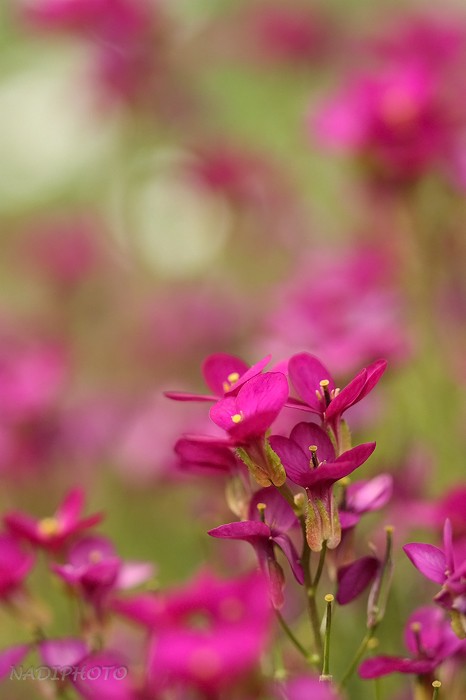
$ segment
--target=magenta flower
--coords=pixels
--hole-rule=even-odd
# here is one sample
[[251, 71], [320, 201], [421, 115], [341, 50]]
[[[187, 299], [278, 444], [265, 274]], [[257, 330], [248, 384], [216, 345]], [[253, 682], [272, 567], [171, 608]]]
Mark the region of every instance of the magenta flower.
[[9, 534], [0, 534], [0, 599], [4, 600], [21, 587], [24, 580], [32, 568], [35, 562], [35, 557], [31, 554], [24, 551], [18, 541]]
[[84, 505], [85, 495], [82, 489], [76, 488], [69, 492], [53, 516], [37, 519], [25, 513], [14, 511], [4, 516], [4, 523], [11, 533], [30, 542], [31, 544], [51, 550], [56, 550], [61, 548], [76, 534], [99, 523], [104, 516], [98, 513], [83, 519], [80, 517]]
[[99, 224], [91, 216], [83, 214], [73, 216], [52, 218], [36, 224], [26, 236], [22, 246], [27, 263], [59, 288], [60, 292], [72, 290], [90, 278], [92, 274], [104, 263], [104, 255], [100, 245], [98, 228]]
[[208, 572], [203, 572], [183, 588], [169, 592], [163, 596], [163, 609], [150, 648], [148, 665], [149, 679], [155, 689], [184, 687], [197, 688], [207, 694], [217, 692], [236, 683], [256, 666], [266, 646], [271, 621], [272, 609], [268, 600], [267, 585], [261, 574], [253, 574], [230, 580], [220, 580]]
[[210, 417], [215, 424], [226, 431], [232, 440], [238, 444], [247, 444], [252, 440], [263, 437], [281, 411], [288, 397], [288, 385], [285, 375], [279, 372], [270, 372], [254, 377], [242, 385], [241, 389], [236, 396], [229, 396], [217, 402], [210, 410]]
[[181, 392], [164, 392], [166, 397], [180, 401], [216, 401], [220, 398], [237, 395], [241, 387], [250, 379], [261, 373], [272, 357], [269, 355], [250, 367], [242, 360], [232, 355], [217, 353], [207, 357], [202, 366], [203, 377], [213, 395], [206, 395]]
[[400, 673], [421, 675], [434, 673], [439, 665], [465, 647], [464, 643], [456, 637], [440, 609], [428, 605], [417, 609], [409, 618], [405, 631], [405, 644], [412, 657], [378, 656], [365, 660], [359, 668], [359, 675], [365, 679], [376, 678], [393, 673]]
[[[120, 655], [112, 651], [106, 650], [98, 652], [90, 652], [86, 644], [80, 638], [60, 638], [41, 641], [36, 645], [42, 663], [54, 672], [55, 682], [61, 683], [60, 687], [65, 688], [65, 684], [69, 684], [86, 700], [138, 700], [129, 676], [127, 665]], [[27, 644], [8, 648], [0, 652], [0, 679], [5, 677], [11, 673], [11, 669], [23, 662], [27, 655], [33, 651], [34, 644]]]
[[462, 152], [465, 124], [464, 112], [456, 94], [449, 94], [435, 71], [419, 62], [415, 56], [411, 61], [388, 67], [375, 75], [358, 75], [348, 81], [344, 89], [324, 106], [317, 118], [315, 127], [318, 136], [326, 145], [349, 152], [359, 157], [368, 167], [369, 172], [374, 179], [396, 185], [410, 184], [432, 168], [454, 175], [458, 151]]
[[216, 538], [248, 541], [254, 548], [258, 557], [260, 568], [268, 580], [271, 599], [275, 608], [281, 608], [284, 603], [283, 589], [285, 581], [283, 571], [276, 559], [274, 551], [274, 545], [278, 546], [283, 552], [287, 558], [295, 578], [300, 584], [304, 584], [304, 575], [299, 556], [293, 543], [286, 532], [299, 523], [293, 510], [277, 490], [265, 488], [255, 493], [249, 505], [248, 520], [223, 525], [209, 531], [209, 535]]
[[366, 513], [381, 509], [389, 502], [393, 491], [393, 479], [391, 475], [387, 474], [381, 474], [369, 480], [361, 480], [349, 485], [345, 490], [343, 502], [339, 506], [339, 511], [341, 526], [343, 530], [354, 527], [359, 521], [362, 515]]
[[337, 426], [341, 417], [346, 410], [360, 401], [375, 387], [385, 370], [387, 365], [386, 360], [378, 360], [362, 370], [341, 390], [337, 388], [334, 380], [325, 366], [314, 356], [308, 353], [299, 353], [291, 358], [288, 365], [290, 378], [302, 402], [291, 400], [292, 405], [308, 410], [319, 415], [323, 421], [333, 426]]
[[320, 681], [318, 676], [304, 675], [286, 681], [277, 691], [277, 700], [312, 700], [338, 700], [339, 696], [333, 684]]
[[252, 24], [253, 38], [264, 57], [281, 62], [285, 62], [309, 67], [321, 57], [329, 42], [329, 30], [323, 18], [316, 13], [314, 9], [298, 5], [284, 6], [280, 3], [268, 3], [260, 3], [254, 10], [251, 17], [247, 17], [248, 23]]
[[62, 565], [52, 564], [52, 570], [69, 585], [75, 589], [100, 612], [108, 604], [110, 595], [113, 591], [122, 590], [137, 586], [147, 581], [153, 576], [154, 568], [151, 563], [131, 561], [125, 562], [119, 558], [111, 541], [105, 537], [90, 536], [78, 541], [70, 550], [67, 563]]
[[450, 612], [453, 628], [456, 634], [463, 640], [466, 636], [466, 561], [463, 560], [459, 565], [456, 560], [455, 549], [452, 538], [451, 522], [447, 518], [444, 528], [444, 546], [443, 550], [431, 544], [415, 543], [410, 543], [404, 546], [403, 549], [414, 566], [428, 579], [443, 586], [441, 590], [434, 599], [437, 603]]
[[314, 551], [320, 551], [325, 540], [329, 549], [337, 547], [341, 539], [341, 528], [332, 490], [333, 484], [351, 473], [365, 462], [375, 449], [375, 443], [366, 443], [351, 449], [336, 458], [333, 445], [325, 431], [315, 424], [302, 422], [293, 429], [289, 438], [274, 435], [270, 439], [271, 447], [278, 455], [290, 480], [306, 489], [308, 500], [306, 523], [307, 538], [310, 548]]
[[270, 448], [265, 436], [288, 399], [288, 383], [285, 375], [279, 372], [269, 372], [257, 375], [243, 384], [236, 396], [228, 396], [214, 404], [210, 410], [210, 416], [213, 422], [228, 433], [230, 445], [239, 448], [239, 454], [260, 486], [268, 486], [272, 483], [277, 486], [281, 486], [286, 478], [284, 470], [277, 457]]
[[259, 351], [265, 346], [276, 357], [289, 357], [304, 348], [317, 357], [325, 357], [328, 365], [337, 367], [345, 377], [379, 356], [398, 361], [403, 358], [409, 349], [409, 341], [403, 318], [402, 300], [396, 281], [396, 267], [386, 252], [365, 246], [355, 246], [353, 241], [351, 248], [337, 250], [333, 248], [313, 249], [311, 257], [301, 259], [284, 282], [274, 289], [269, 310], [265, 316], [264, 329]]

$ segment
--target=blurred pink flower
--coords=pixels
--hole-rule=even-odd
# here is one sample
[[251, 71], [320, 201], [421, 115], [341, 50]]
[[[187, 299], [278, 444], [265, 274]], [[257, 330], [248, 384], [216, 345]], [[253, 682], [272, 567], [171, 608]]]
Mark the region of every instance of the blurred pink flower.
[[23, 254], [29, 264], [58, 286], [62, 288], [73, 288], [87, 279], [98, 267], [103, 262], [103, 258], [97, 223], [87, 216], [69, 216], [60, 218], [53, 218], [37, 225], [27, 233], [22, 242]]
[[30, 553], [25, 551], [16, 539], [12, 535], [6, 534], [0, 534], [0, 599], [6, 599], [20, 587], [32, 568], [35, 562], [35, 557]]
[[[162, 478], [181, 478], [183, 474], [173, 447], [182, 433], [206, 432], [212, 425], [205, 413], [204, 405], [190, 402], [182, 411], [175, 403], [170, 402], [158, 391], [154, 395], [141, 400], [128, 414], [113, 437], [113, 446], [111, 460], [124, 478], [136, 484], [144, 484]], [[219, 439], [223, 439], [220, 431], [218, 431]]]
[[465, 88], [464, 71], [466, 63], [466, 22], [460, 18], [457, 23], [450, 18], [403, 19], [403, 25], [372, 42], [372, 53], [365, 57], [365, 63], [382, 58], [371, 72], [361, 71], [349, 76], [344, 87], [325, 103], [311, 119], [313, 131], [322, 144], [358, 157], [373, 180], [397, 186], [408, 186], [430, 171], [436, 171], [458, 186], [465, 187], [466, 111], [460, 97]]
[[339, 368], [339, 374], [346, 374], [382, 355], [391, 361], [401, 359], [408, 350], [407, 332], [403, 322], [401, 296], [396, 288], [391, 263], [382, 253], [370, 248], [356, 248], [348, 251], [315, 251], [311, 259], [301, 262], [288, 280], [277, 286], [273, 293], [270, 309], [265, 318], [259, 348], [266, 348], [276, 357], [284, 357], [305, 349], [321, 357], [325, 357], [328, 364]]
[[172, 286], [159, 292], [156, 298], [145, 303], [138, 313], [139, 317], [135, 343], [137, 355], [152, 364], [154, 360], [163, 356], [164, 362], [204, 356], [214, 347], [221, 348], [231, 346], [245, 333], [248, 317], [248, 312], [238, 295], [233, 296], [222, 286], [187, 285], [181, 288]]
[[266, 581], [257, 573], [230, 580], [221, 580], [208, 571], [204, 571], [182, 588], [172, 590], [161, 597], [162, 604], [149, 655], [149, 676], [155, 689], [184, 686], [217, 691], [238, 683], [250, 671], [256, 666], [266, 646], [271, 622], [272, 608], [269, 602]]
[[130, 102], [138, 101], [145, 98], [144, 91], [151, 93], [153, 80], [160, 60], [157, 33], [160, 28], [160, 17], [156, 5], [140, 0], [39, 0], [31, 4], [26, 4], [23, 14], [26, 22], [36, 27], [51, 31], [66, 31], [88, 40], [92, 43], [92, 49], [95, 53], [95, 76], [108, 95]]
[[154, 575], [154, 567], [151, 563], [135, 561], [124, 561], [119, 557], [113, 544], [109, 539], [101, 536], [87, 536], [74, 544], [69, 551], [67, 561], [63, 564], [52, 564], [52, 570], [69, 585], [74, 588], [83, 598], [94, 606], [99, 614], [109, 604], [109, 595], [115, 591], [123, 590], [137, 586], [149, 580]]
[[59, 427], [58, 416], [62, 397], [69, 371], [67, 352], [62, 345], [25, 335], [4, 333], [0, 340], [0, 471], [16, 476], [26, 473], [32, 469], [39, 468], [52, 460], [56, 450]]
[[103, 519], [103, 515], [99, 513], [81, 519], [81, 512], [84, 506], [85, 494], [82, 489], [77, 488], [68, 492], [54, 515], [46, 518], [38, 519], [20, 511], [11, 511], [4, 516], [4, 522], [9, 531], [18, 538], [22, 538], [34, 545], [52, 550], [60, 549], [75, 535], [85, 529], [92, 527]]

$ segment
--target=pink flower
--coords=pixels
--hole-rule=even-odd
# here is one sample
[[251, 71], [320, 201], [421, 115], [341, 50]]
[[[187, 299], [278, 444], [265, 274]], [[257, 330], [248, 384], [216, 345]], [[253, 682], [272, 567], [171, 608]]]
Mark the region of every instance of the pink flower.
[[340, 518], [342, 529], [348, 529], [354, 527], [359, 521], [362, 514], [380, 509], [388, 503], [391, 497], [393, 490], [393, 479], [391, 475], [387, 474], [381, 474], [369, 480], [361, 480], [349, 485], [346, 489], [343, 502], [339, 507]]
[[68, 359], [65, 350], [60, 344], [32, 338], [15, 331], [1, 333], [0, 370], [0, 472], [9, 472], [15, 477], [52, 461], [57, 444], [59, 428], [58, 411], [68, 372]]
[[24, 252], [24, 256], [29, 264], [58, 286], [65, 289], [72, 289], [89, 278], [103, 260], [96, 223], [89, 216], [77, 215], [53, 219], [40, 224], [27, 234], [23, 242]]
[[163, 606], [150, 648], [148, 666], [150, 681], [155, 689], [183, 687], [193, 687], [208, 692], [219, 691], [237, 683], [256, 666], [265, 648], [268, 639], [272, 610], [268, 600], [267, 585], [262, 576], [253, 574], [230, 580], [221, 580], [206, 570], [183, 588], [170, 591], [162, 597]]
[[374, 179], [396, 185], [410, 184], [432, 169], [443, 171], [453, 177], [458, 152], [462, 147], [466, 125], [466, 116], [456, 94], [448, 94], [443, 83], [433, 71], [415, 61], [385, 68], [376, 74], [361, 74], [349, 79], [345, 87], [323, 107], [315, 120], [315, 128], [318, 138], [327, 146], [346, 151], [360, 158]]
[[463, 648], [464, 644], [456, 637], [440, 609], [427, 606], [419, 608], [410, 616], [405, 631], [405, 643], [412, 657], [377, 656], [366, 660], [359, 667], [359, 674], [363, 679], [377, 678], [392, 673], [401, 673], [421, 675], [434, 673], [437, 667], [444, 661]]
[[159, 45], [155, 38], [159, 22], [158, 14], [145, 0], [39, 0], [25, 10], [25, 19], [34, 26], [50, 30], [70, 32], [91, 41], [96, 52], [96, 60], [95, 71], [97, 79], [110, 95], [131, 103], [147, 99], [143, 88], [150, 92], [156, 72]]
[[8, 599], [9, 596], [22, 586], [23, 582], [31, 570], [36, 560], [33, 555], [24, 551], [18, 541], [9, 534], [0, 534], [0, 599]]
[[299, 524], [293, 510], [277, 490], [265, 488], [255, 493], [249, 505], [248, 520], [222, 525], [209, 531], [209, 535], [216, 538], [243, 540], [249, 542], [256, 551], [261, 569], [268, 580], [271, 599], [275, 608], [281, 608], [284, 603], [283, 590], [285, 581], [283, 571], [276, 559], [274, 551], [274, 545], [278, 546], [283, 552], [298, 583], [304, 584], [304, 576], [299, 556], [293, 543], [287, 533], [291, 528]]
[[451, 521], [446, 519], [444, 529], [444, 545], [443, 550], [431, 544], [419, 543], [410, 543], [405, 545], [403, 549], [412, 563], [426, 578], [442, 586], [441, 591], [433, 598], [437, 603], [449, 611], [452, 619], [452, 626], [458, 636], [463, 640], [466, 636], [466, 561], [458, 558], [452, 538]]
[[202, 371], [205, 382], [214, 395], [193, 394], [184, 392], [165, 392], [166, 397], [180, 401], [216, 401], [218, 397], [235, 396], [246, 382], [260, 373], [271, 359], [270, 354], [250, 367], [241, 359], [232, 355], [221, 353], [217, 353], [207, 357], [202, 366]]
[[67, 564], [53, 564], [52, 569], [58, 576], [75, 589], [100, 612], [108, 605], [110, 595], [113, 591], [122, 590], [133, 587], [145, 582], [153, 576], [154, 568], [151, 563], [131, 561], [125, 562], [118, 557], [114, 546], [110, 540], [104, 537], [90, 536], [77, 542], [69, 551]]
[[259, 3], [248, 20], [252, 25], [253, 35], [260, 51], [267, 57], [280, 61], [310, 66], [320, 58], [327, 46], [329, 40], [328, 29], [325, 25], [323, 20], [314, 9], [304, 6], [290, 4], [285, 6], [277, 2], [273, 3]]
[[236, 396], [230, 395], [214, 404], [210, 411], [210, 416], [214, 423], [226, 431], [232, 440], [237, 444], [246, 444], [252, 440], [263, 437], [281, 411], [288, 397], [288, 385], [285, 375], [279, 372], [269, 372], [254, 377], [243, 384]]
[[84, 505], [85, 495], [82, 489], [76, 488], [69, 492], [53, 516], [37, 519], [25, 513], [14, 511], [5, 515], [4, 520], [6, 526], [13, 535], [24, 539], [37, 546], [52, 550], [61, 549], [74, 535], [99, 523], [103, 519], [103, 514], [97, 514], [81, 519], [81, 512]]
[[347, 409], [359, 402], [375, 387], [385, 370], [387, 365], [386, 360], [378, 360], [362, 370], [342, 389], [337, 388], [334, 380], [327, 369], [318, 358], [308, 353], [303, 352], [293, 356], [288, 362], [289, 377], [302, 401], [291, 400], [291, 405], [308, 410], [319, 415], [326, 423], [337, 427], [341, 417]]
[[289, 438], [281, 436], [271, 436], [270, 441], [271, 447], [278, 455], [290, 480], [305, 488], [308, 496], [308, 506], [306, 516], [306, 532], [308, 544], [313, 551], [320, 551], [325, 540], [329, 549], [337, 547], [341, 540], [341, 527], [332, 491], [333, 484], [351, 473], [366, 461], [375, 449], [375, 443], [362, 444], [347, 451], [336, 458], [334, 448], [326, 432], [315, 424], [302, 422], [294, 427]]
[[397, 361], [403, 359], [410, 347], [402, 311], [402, 301], [395, 284], [394, 268], [388, 257], [377, 250], [365, 247], [355, 247], [341, 252], [333, 249], [313, 250], [312, 258], [301, 260], [288, 279], [274, 290], [270, 309], [265, 317], [259, 351], [265, 346], [274, 356], [287, 357], [305, 348], [318, 357], [327, 357], [328, 364], [339, 368], [339, 372], [345, 375], [381, 356]]

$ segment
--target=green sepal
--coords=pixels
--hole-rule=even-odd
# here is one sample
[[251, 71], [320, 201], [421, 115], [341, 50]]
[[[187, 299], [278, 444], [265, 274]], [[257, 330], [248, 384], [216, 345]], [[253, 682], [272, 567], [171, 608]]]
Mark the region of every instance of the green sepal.
[[235, 451], [238, 457], [247, 467], [253, 477], [258, 484], [263, 487], [267, 487], [273, 485], [269, 477], [264, 470], [251, 459], [247, 452], [244, 448], [238, 447]]
[[268, 463], [271, 468], [271, 474], [270, 479], [273, 484], [277, 487], [282, 486], [286, 481], [286, 473], [284, 468], [278, 455], [272, 448], [269, 442], [266, 438], [264, 443], [265, 447], [265, 451]]

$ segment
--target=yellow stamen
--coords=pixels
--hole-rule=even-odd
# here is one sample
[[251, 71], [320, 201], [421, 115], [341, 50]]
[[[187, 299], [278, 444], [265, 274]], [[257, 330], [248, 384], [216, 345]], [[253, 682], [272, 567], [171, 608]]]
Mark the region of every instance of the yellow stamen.
[[265, 522], [265, 513], [266, 507], [267, 507], [265, 503], [258, 503], [256, 507], [259, 512], [260, 518], [262, 522]]
[[232, 415], [231, 419], [233, 423], [237, 424], [241, 422], [243, 419], [243, 417], [240, 413]]
[[317, 452], [318, 448], [316, 445], [312, 445], [308, 447], [311, 453], [311, 466], [316, 469], [319, 465], [319, 461], [317, 456]]
[[319, 383], [322, 390], [325, 401], [327, 406], [328, 406], [332, 398], [329, 388], [330, 381], [328, 379], [324, 379], [319, 382]]
[[58, 520], [54, 517], [46, 517], [39, 521], [38, 525], [38, 529], [41, 535], [46, 536], [50, 536], [58, 534], [60, 530], [60, 524]]
[[229, 383], [233, 384], [234, 383], [238, 380], [240, 376], [239, 373], [235, 372], [231, 373], [230, 373], [227, 378]]

